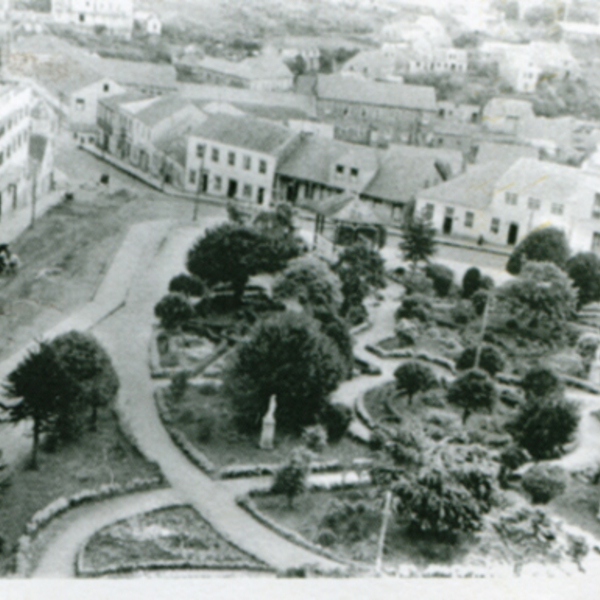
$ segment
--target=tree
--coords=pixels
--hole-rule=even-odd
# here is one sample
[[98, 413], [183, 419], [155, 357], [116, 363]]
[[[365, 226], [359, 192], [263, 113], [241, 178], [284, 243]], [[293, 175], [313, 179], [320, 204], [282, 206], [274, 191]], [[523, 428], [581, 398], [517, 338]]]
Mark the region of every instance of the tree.
[[436, 251], [435, 230], [430, 221], [421, 216], [414, 215], [411, 219], [406, 220], [403, 225], [401, 231], [401, 241], [399, 246], [403, 253], [404, 259], [412, 263], [412, 270], [415, 271], [419, 262], [428, 262], [430, 257], [434, 255]]
[[340, 278], [342, 283], [341, 289], [343, 300], [340, 310], [340, 314], [349, 322], [354, 326], [365, 320], [368, 314], [367, 310], [363, 303], [364, 298], [368, 295], [369, 289], [365, 282], [352, 270], [346, 269], [340, 272]]
[[275, 494], [283, 494], [287, 496], [290, 510], [293, 506], [293, 499], [305, 491], [308, 475], [310, 471], [310, 454], [296, 449], [291, 455], [287, 463], [277, 470], [271, 490]]
[[544, 399], [550, 397], [561, 396], [564, 392], [564, 386], [561, 380], [552, 369], [541, 366], [535, 366], [528, 370], [521, 381], [521, 386], [525, 393], [527, 399]]
[[498, 478], [500, 485], [504, 490], [509, 486], [509, 474], [516, 470], [531, 459], [531, 457], [527, 451], [515, 444], [512, 444], [505, 448], [500, 455], [500, 468]]
[[518, 275], [523, 267], [526, 261], [549, 262], [553, 263], [561, 269], [565, 269], [568, 258], [569, 260], [570, 250], [564, 232], [554, 227], [547, 227], [533, 231], [517, 245], [509, 259], [506, 268], [508, 272], [514, 275]]
[[426, 391], [436, 386], [437, 381], [432, 370], [427, 366], [415, 361], [410, 361], [400, 365], [395, 371], [394, 375], [396, 379], [396, 387], [400, 390], [404, 391], [408, 396], [408, 404], [412, 405], [413, 396], [420, 391]]
[[[489, 344], [484, 344], [481, 349], [479, 361], [479, 367], [493, 377], [499, 372], [504, 369], [505, 363], [503, 356], [497, 348]], [[477, 351], [477, 347], [469, 347], [464, 350], [456, 362], [457, 369], [462, 370], [466, 370], [474, 368]]]
[[248, 340], [239, 344], [224, 377], [225, 384], [241, 423], [250, 428], [258, 427], [261, 419], [267, 410], [270, 397], [274, 394], [277, 398], [276, 420], [278, 428], [297, 431], [303, 427], [314, 423], [326, 404], [328, 395], [335, 389], [346, 373], [346, 364], [334, 342], [321, 331], [317, 321], [302, 313], [283, 313], [258, 323], [252, 331]]
[[508, 425], [507, 429], [519, 445], [528, 451], [534, 459], [539, 460], [554, 458], [563, 454], [563, 446], [571, 440], [578, 426], [579, 416], [577, 405], [559, 395], [551, 398], [542, 399], [538, 398], [530, 398], [521, 406], [517, 415]]
[[247, 282], [251, 276], [264, 272], [276, 272], [284, 267], [288, 259], [298, 255], [299, 248], [283, 243], [279, 238], [273, 238], [250, 227], [231, 223], [226, 223], [216, 228], [207, 231], [204, 237], [200, 238], [188, 252], [187, 267], [189, 272], [203, 280], [210, 286], [219, 283], [229, 283], [232, 287], [236, 304], [240, 304]]
[[470, 267], [465, 273], [463, 277], [462, 284], [462, 292], [463, 298], [469, 299], [479, 290], [481, 286], [481, 282], [482, 278], [480, 270], [476, 267]]
[[182, 273], [172, 278], [170, 282], [168, 291], [171, 293], [181, 293], [187, 296], [199, 298], [203, 296], [205, 292], [205, 286], [203, 281], [196, 277], [185, 273]]
[[303, 256], [290, 261], [283, 273], [278, 276], [273, 287], [273, 296], [278, 299], [296, 299], [310, 314], [316, 309], [323, 309], [336, 314], [342, 301], [341, 286], [338, 276], [321, 260], [313, 256]]
[[506, 283], [497, 294], [498, 298], [507, 305], [507, 310], [524, 328], [532, 330], [545, 337], [558, 335], [564, 332], [567, 321], [574, 316], [577, 302], [577, 293], [566, 273], [550, 262], [528, 262], [521, 272], [519, 277], [512, 281]]
[[186, 295], [179, 293], [170, 293], [164, 296], [156, 305], [154, 309], [155, 316], [160, 319], [162, 327], [168, 330], [175, 329], [179, 327], [193, 317], [194, 311]]
[[74, 382], [84, 407], [90, 407], [90, 430], [96, 430], [98, 409], [108, 406], [115, 400], [119, 387], [119, 380], [109, 355], [92, 335], [76, 331], [71, 331], [55, 338], [51, 341], [51, 346], [66, 375]]
[[441, 297], [446, 297], [450, 291], [453, 283], [454, 276], [454, 272], [449, 268], [444, 265], [431, 263], [426, 266], [425, 272], [426, 276], [432, 280], [436, 294]]
[[403, 477], [391, 488], [397, 499], [396, 509], [400, 518], [408, 520], [410, 525], [420, 533], [432, 534], [438, 537], [447, 537], [454, 538], [457, 534], [462, 532], [466, 533], [480, 529], [482, 516], [479, 504], [466, 488], [444, 471], [434, 468], [427, 468], [416, 479]]
[[426, 323], [431, 318], [433, 311], [433, 307], [429, 298], [421, 294], [413, 294], [403, 298], [401, 305], [397, 310], [395, 316], [396, 320], [405, 319], [417, 319]]
[[384, 288], [386, 284], [384, 264], [384, 260], [378, 251], [371, 248], [361, 241], [351, 246], [344, 249], [340, 255], [338, 261], [333, 268], [340, 276], [343, 281], [343, 273], [350, 270], [354, 275], [358, 276], [369, 290]]
[[463, 423], [465, 423], [472, 412], [485, 410], [490, 411], [493, 407], [496, 395], [494, 384], [487, 374], [483, 371], [477, 369], [473, 369], [457, 377], [451, 385], [448, 391], [448, 400], [450, 403], [463, 408]]
[[320, 331], [333, 341], [337, 348], [341, 357], [345, 362], [347, 367], [344, 379], [351, 376], [354, 363], [353, 340], [347, 325], [345, 321], [329, 310], [316, 309], [312, 316], [321, 324]]
[[563, 493], [567, 486], [567, 477], [565, 471], [559, 466], [543, 464], [536, 464], [527, 470], [522, 479], [522, 486], [525, 491], [529, 493], [534, 504], [545, 504], [551, 501], [555, 497]]
[[591, 252], [579, 253], [569, 259], [566, 266], [567, 272], [569, 276], [573, 281], [575, 287], [578, 291], [578, 309], [589, 303], [600, 300], [600, 258], [595, 254]]

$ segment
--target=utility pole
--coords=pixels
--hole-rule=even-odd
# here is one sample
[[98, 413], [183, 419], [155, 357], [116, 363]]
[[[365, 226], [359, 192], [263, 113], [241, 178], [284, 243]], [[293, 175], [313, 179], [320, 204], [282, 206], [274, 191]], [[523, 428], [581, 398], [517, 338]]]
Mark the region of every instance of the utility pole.
[[384, 545], [391, 509], [392, 492], [388, 490], [385, 495], [385, 502], [383, 512], [383, 518], [378, 543], [376, 563], [375, 567], [376, 571], [379, 575], [382, 571], [382, 564]]
[[199, 211], [200, 199], [200, 194], [204, 191], [203, 188], [204, 161], [204, 157], [206, 149], [206, 145], [202, 149], [202, 154], [200, 167], [198, 175], [198, 180], [197, 193], [195, 199], [193, 215], [193, 222], [197, 221]]
[[481, 355], [482, 347], [484, 340], [485, 332], [487, 327], [491, 305], [493, 301], [493, 290], [489, 290], [484, 310], [482, 321], [481, 331], [480, 338], [479, 342], [477, 346], [474, 367], [476, 370], [479, 366]]
[[36, 213], [37, 191], [37, 170], [34, 166], [33, 170], [32, 185], [31, 199], [32, 203], [31, 220], [30, 225], [32, 229], [35, 225]]

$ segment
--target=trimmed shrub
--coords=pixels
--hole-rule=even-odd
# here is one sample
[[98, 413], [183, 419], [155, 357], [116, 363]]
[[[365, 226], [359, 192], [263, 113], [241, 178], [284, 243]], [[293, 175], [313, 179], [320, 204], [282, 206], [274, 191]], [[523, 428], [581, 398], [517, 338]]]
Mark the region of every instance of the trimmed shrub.
[[287, 495], [289, 506], [291, 508], [295, 497], [303, 493], [306, 489], [307, 479], [310, 469], [310, 457], [306, 452], [295, 450], [291, 455], [287, 463], [279, 468], [276, 472], [271, 491], [274, 494], [282, 494]]
[[449, 402], [463, 408], [463, 424], [472, 412], [486, 410], [489, 412], [493, 407], [496, 395], [493, 381], [489, 377], [486, 372], [477, 369], [473, 369], [465, 372], [455, 379], [449, 388], [447, 397]]
[[480, 289], [485, 290], [489, 290], [487, 291], [494, 289], [495, 285], [495, 283], [492, 277], [487, 275], [483, 275], [481, 280]]
[[530, 468], [524, 475], [522, 479], [522, 487], [531, 497], [533, 504], [545, 504], [565, 491], [567, 483], [567, 477], [562, 467], [543, 464], [538, 464]]
[[[484, 344], [481, 349], [479, 367], [489, 373], [492, 377], [504, 369], [505, 363], [503, 356], [498, 349], [493, 346], [488, 344]], [[464, 350], [456, 362], [457, 369], [462, 370], [467, 370], [474, 367], [477, 351], [477, 347], [469, 347]]]
[[417, 271], [418, 272], [409, 272], [404, 275], [402, 279], [402, 285], [404, 286], [406, 295], [420, 294], [425, 295], [433, 295], [434, 287], [433, 281], [422, 273]]
[[396, 320], [405, 319], [417, 319], [423, 322], [431, 320], [433, 309], [430, 299], [428, 297], [421, 294], [414, 294], [404, 298], [401, 305], [395, 315]]
[[363, 323], [368, 319], [368, 312], [365, 306], [361, 303], [362, 304], [354, 304], [349, 306], [347, 310], [345, 315], [345, 319], [352, 328]]
[[473, 295], [476, 292], [480, 289], [482, 276], [480, 270], [476, 267], [470, 267], [465, 273], [463, 277], [462, 284], [462, 294], [464, 299], [470, 299]]
[[570, 253], [566, 237], [563, 231], [553, 227], [547, 227], [533, 231], [517, 245], [507, 263], [506, 268], [509, 273], [513, 275], [518, 275], [526, 261], [547, 262], [553, 263], [561, 269], [565, 269]]
[[426, 277], [432, 280], [434, 289], [437, 295], [441, 297], [446, 297], [450, 291], [454, 278], [454, 272], [449, 268], [444, 265], [435, 263], [431, 263], [426, 266], [425, 271]]
[[188, 274], [182, 273], [172, 278], [170, 282], [168, 291], [171, 293], [181, 293], [187, 296], [194, 297], [202, 297], [205, 293], [206, 287], [203, 281], [199, 278]]
[[473, 306], [472, 306], [471, 302], [462, 300], [457, 302], [451, 310], [451, 316], [454, 322], [460, 325], [465, 325], [474, 318], [475, 315]]
[[315, 425], [304, 428], [301, 439], [305, 446], [310, 450], [321, 453], [327, 446], [327, 430], [321, 425]]
[[525, 393], [528, 399], [541, 399], [563, 393], [564, 387], [560, 379], [552, 369], [541, 366], [530, 368], [521, 381], [521, 386]]
[[353, 416], [352, 410], [348, 406], [337, 403], [333, 404], [327, 403], [323, 408], [320, 416], [320, 420], [327, 430], [327, 437], [330, 442], [337, 442], [344, 436], [348, 429], [352, 420]]
[[408, 403], [412, 405], [412, 399], [417, 392], [429, 390], [437, 385], [437, 380], [431, 368], [416, 361], [411, 361], [399, 365], [395, 371], [394, 376], [396, 380], [396, 388], [408, 394]]
[[183, 397], [187, 389], [188, 383], [188, 373], [184, 371], [179, 371], [172, 375], [170, 384], [169, 389], [172, 400], [176, 402], [180, 401]]
[[317, 539], [318, 544], [324, 547], [329, 547], [334, 546], [337, 542], [337, 537], [335, 533], [329, 529], [325, 529], [320, 531]]
[[478, 316], [482, 316], [485, 310], [485, 307], [489, 296], [489, 292], [485, 290], [480, 289], [472, 295], [471, 300], [472, 305], [476, 315]]
[[155, 316], [159, 318], [162, 326], [166, 329], [174, 329], [180, 326], [193, 317], [193, 309], [189, 301], [185, 295], [180, 293], [169, 293], [160, 300], [156, 305], [154, 309]]

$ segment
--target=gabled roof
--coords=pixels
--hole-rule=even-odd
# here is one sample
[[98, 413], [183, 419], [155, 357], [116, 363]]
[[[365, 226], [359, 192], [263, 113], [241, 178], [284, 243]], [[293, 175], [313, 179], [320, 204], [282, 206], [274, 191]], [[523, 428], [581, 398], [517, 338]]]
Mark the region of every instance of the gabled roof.
[[471, 167], [467, 172], [434, 187], [424, 190], [417, 195], [419, 199], [435, 201], [461, 205], [477, 209], [484, 209], [491, 203], [495, 189], [501, 187], [498, 182], [500, 178], [507, 170], [506, 162], [497, 161]]
[[190, 100], [179, 96], [158, 96], [155, 100], [146, 107], [136, 112], [136, 117], [145, 124], [149, 126], [154, 126], [175, 114], [188, 106], [194, 106]]
[[356, 103], [429, 111], [437, 111], [435, 90], [433, 87], [381, 82], [375, 81], [366, 82], [355, 78], [336, 74], [319, 76], [316, 89], [318, 98], [351, 102]]
[[350, 193], [333, 196], [325, 200], [313, 209], [317, 213], [327, 217], [334, 221], [368, 225], [383, 225], [387, 224], [388, 220], [380, 215], [376, 209], [369, 203], [361, 200], [358, 195]]
[[520, 158], [525, 157], [537, 159], [540, 151], [535, 147], [521, 144], [500, 143], [489, 141], [484, 141], [479, 144], [479, 148], [475, 159], [477, 164], [482, 164], [494, 161], [501, 161], [510, 165]]
[[98, 63], [97, 70], [103, 73], [117, 82], [123, 85], [162, 87], [166, 89], [177, 89], [177, 76], [175, 68], [169, 64], [160, 64], [149, 62], [133, 61], [117, 59], [103, 58], [99, 58]]
[[187, 137], [191, 134], [195, 127], [199, 126], [207, 117], [201, 113], [177, 124], [155, 140], [154, 145], [172, 158], [183, 167], [186, 162], [187, 142]]
[[293, 78], [292, 73], [282, 60], [276, 56], [266, 54], [257, 57], [253, 57], [237, 62], [227, 60], [210, 56], [199, 57], [194, 55], [181, 58], [179, 62], [180, 64], [191, 67], [197, 67], [239, 78], [251, 80], [282, 78]]
[[242, 117], [236, 117], [217, 113], [211, 115], [202, 123], [193, 128], [191, 135], [219, 142], [236, 147], [245, 148], [269, 154], [277, 154], [279, 149], [296, 135], [285, 127], [264, 119], [260, 119], [246, 116]]

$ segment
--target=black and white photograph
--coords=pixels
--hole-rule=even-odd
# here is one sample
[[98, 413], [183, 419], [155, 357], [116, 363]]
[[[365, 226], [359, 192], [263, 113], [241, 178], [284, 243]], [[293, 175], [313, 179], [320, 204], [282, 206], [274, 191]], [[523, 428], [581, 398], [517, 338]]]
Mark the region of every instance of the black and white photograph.
[[[519, 582], [568, 581], [590, 600], [600, 575], [600, 0], [0, 0], [0, 587], [28, 579], [87, 582], [89, 593], [111, 581], [145, 583], [147, 596], [192, 583], [193, 597], [226, 579], [232, 599], [261, 588], [268, 599], [285, 579], [289, 599], [306, 578], [363, 599], [378, 585], [397, 598], [408, 584], [486, 582], [514, 586], [512, 598], [529, 597]], [[41, 598], [62, 598], [59, 586], [35, 588]]]

